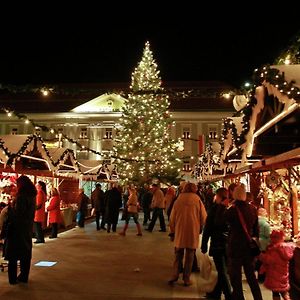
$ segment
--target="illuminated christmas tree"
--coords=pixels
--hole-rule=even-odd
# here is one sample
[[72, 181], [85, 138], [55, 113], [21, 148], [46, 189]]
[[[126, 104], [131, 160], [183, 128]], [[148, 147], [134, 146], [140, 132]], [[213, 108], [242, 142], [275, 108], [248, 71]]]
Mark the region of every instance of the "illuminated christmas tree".
[[124, 104], [120, 121], [120, 127], [117, 132], [114, 149], [117, 158], [118, 172], [120, 177], [126, 180], [141, 183], [156, 178], [164, 182], [169, 182], [173, 183], [180, 173], [181, 161], [177, 155], [178, 142], [171, 138], [171, 128], [174, 124], [168, 111], [169, 103], [168, 97], [161, 86], [161, 80], [157, 66], [152, 53], [149, 42], [146, 42], [142, 58], [132, 75], [132, 80], [130, 88], [131, 92]]

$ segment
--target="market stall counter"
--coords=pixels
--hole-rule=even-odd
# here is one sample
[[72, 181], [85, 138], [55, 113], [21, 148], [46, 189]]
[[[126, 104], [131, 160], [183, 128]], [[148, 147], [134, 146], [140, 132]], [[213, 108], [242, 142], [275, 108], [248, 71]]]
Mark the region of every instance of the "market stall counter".
[[66, 228], [72, 225], [75, 220], [76, 211], [71, 207], [64, 207], [66, 208], [61, 208], [61, 211], [62, 223], [61, 223], [64, 228]]

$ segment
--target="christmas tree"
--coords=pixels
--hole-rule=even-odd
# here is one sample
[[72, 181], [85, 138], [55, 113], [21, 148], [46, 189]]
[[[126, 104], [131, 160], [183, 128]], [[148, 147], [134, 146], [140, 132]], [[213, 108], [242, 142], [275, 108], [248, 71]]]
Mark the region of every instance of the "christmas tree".
[[169, 104], [168, 96], [161, 86], [161, 80], [157, 66], [152, 53], [149, 42], [146, 42], [142, 58], [132, 75], [132, 80], [130, 88], [130, 93], [122, 109], [122, 117], [120, 120], [120, 126], [117, 131], [114, 148], [117, 159], [118, 171], [120, 177], [126, 180], [140, 183], [149, 181], [154, 178], [156, 178], [163, 182], [174, 183], [180, 172], [181, 162], [177, 155], [178, 141], [173, 140], [170, 135], [172, 125], [174, 125], [168, 110]]

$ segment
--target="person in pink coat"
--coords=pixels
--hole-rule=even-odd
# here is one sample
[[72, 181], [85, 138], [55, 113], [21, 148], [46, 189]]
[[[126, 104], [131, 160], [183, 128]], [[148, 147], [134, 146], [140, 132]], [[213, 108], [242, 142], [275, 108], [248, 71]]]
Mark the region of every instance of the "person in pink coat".
[[271, 240], [271, 244], [267, 247], [266, 252], [262, 252], [259, 257], [262, 262], [262, 271], [265, 271], [266, 276], [265, 279], [264, 284], [266, 288], [272, 291], [273, 300], [279, 300], [281, 295], [284, 300], [290, 300], [289, 291], [290, 287], [289, 280], [289, 261], [293, 256], [295, 244], [291, 242], [284, 242], [284, 232], [281, 230], [273, 230], [270, 236]]
[[60, 203], [61, 201], [58, 190], [57, 189], [53, 187], [51, 191], [51, 197], [49, 201], [49, 205], [47, 206], [47, 210], [49, 213], [49, 222], [51, 225], [51, 235], [49, 236], [50, 240], [52, 238], [57, 238], [58, 229], [58, 225], [61, 221]]
[[45, 242], [44, 237], [43, 226], [45, 219], [45, 204], [47, 200], [47, 193], [46, 186], [45, 182], [41, 181], [38, 181], [36, 185], [37, 192], [36, 201], [35, 214], [34, 219], [35, 235], [36, 239], [35, 244], [39, 243], [43, 243]]

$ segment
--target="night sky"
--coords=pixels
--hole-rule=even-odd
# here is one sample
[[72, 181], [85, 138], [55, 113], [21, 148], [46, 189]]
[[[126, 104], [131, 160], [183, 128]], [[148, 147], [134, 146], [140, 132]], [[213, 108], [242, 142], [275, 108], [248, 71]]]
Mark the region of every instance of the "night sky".
[[[299, 9], [290, 8], [287, 13], [278, 6], [275, 10], [256, 8], [245, 10], [245, 6], [238, 11], [230, 9], [224, 10], [215, 3], [211, 7], [189, 6], [184, 7], [186, 1], [177, 6], [172, 2], [164, 9], [157, 4], [152, 6], [147, 1], [138, 13], [129, 8], [129, 12], [119, 7], [118, 12], [111, 7], [105, 8], [100, 3], [98, 8], [88, 7], [84, 9], [80, 7], [74, 12], [66, 9], [61, 10], [56, 6], [50, 10], [27, 14], [15, 13], [1, 21], [0, 83], [22, 85], [26, 84], [112, 82], [130, 82], [132, 72], [141, 58], [145, 41], [149, 41], [163, 81], [187, 81], [218, 80], [239, 86], [251, 78], [254, 69], [264, 64], [272, 63], [282, 50], [286, 48], [291, 39], [300, 29]], [[137, 3], [135, 9], [139, 9]]]

